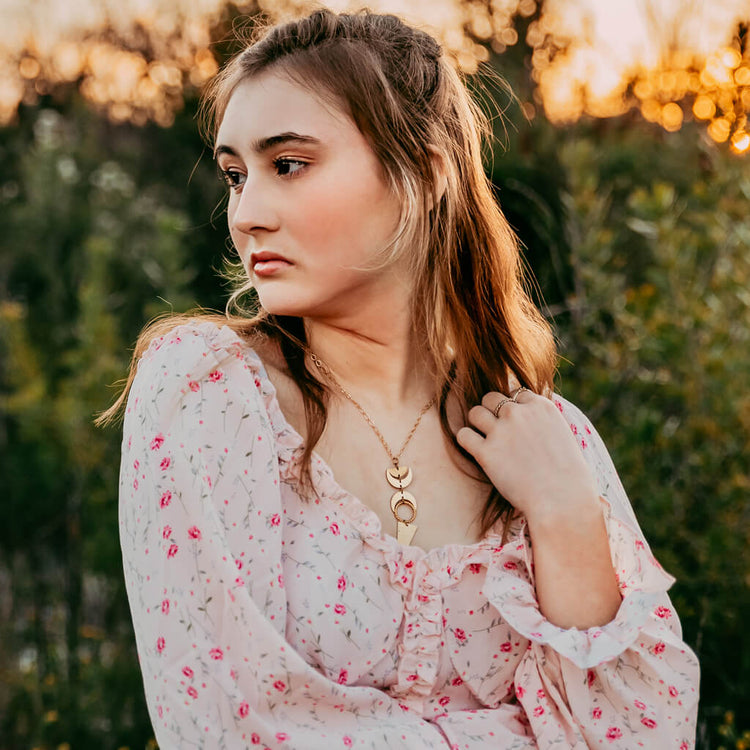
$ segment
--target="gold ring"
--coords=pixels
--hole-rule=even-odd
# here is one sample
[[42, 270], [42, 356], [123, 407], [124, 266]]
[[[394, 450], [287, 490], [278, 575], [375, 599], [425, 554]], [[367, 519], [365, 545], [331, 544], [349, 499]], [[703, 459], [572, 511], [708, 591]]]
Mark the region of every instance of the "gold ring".
[[512, 398], [513, 399], [511, 399], [513, 403], [518, 403], [517, 401], [518, 397], [522, 392], [530, 390], [525, 387], [521, 386], [516, 392]]
[[499, 418], [500, 411], [505, 404], [512, 402], [512, 399], [506, 398], [498, 403], [492, 412], [495, 418]]

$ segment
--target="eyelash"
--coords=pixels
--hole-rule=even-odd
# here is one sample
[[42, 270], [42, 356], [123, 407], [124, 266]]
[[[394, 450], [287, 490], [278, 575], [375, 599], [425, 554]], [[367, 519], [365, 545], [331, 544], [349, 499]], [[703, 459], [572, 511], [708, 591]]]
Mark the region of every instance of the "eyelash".
[[[280, 157], [272, 161], [273, 165], [277, 172], [277, 175], [283, 179], [293, 179], [301, 173], [308, 164], [307, 162], [297, 159], [286, 157]], [[235, 190], [242, 187], [242, 183], [243, 174], [238, 170], [232, 168], [224, 170], [220, 169], [220, 178], [226, 185]], [[301, 165], [295, 171], [284, 174], [279, 174], [279, 170], [281, 166], [287, 166], [289, 165]]]

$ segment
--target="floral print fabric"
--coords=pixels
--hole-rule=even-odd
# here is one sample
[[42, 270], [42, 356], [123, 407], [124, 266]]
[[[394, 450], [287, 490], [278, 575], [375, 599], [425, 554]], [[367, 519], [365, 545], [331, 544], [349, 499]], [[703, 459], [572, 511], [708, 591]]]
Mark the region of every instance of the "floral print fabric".
[[385, 534], [375, 513], [337, 484], [329, 468], [316, 456], [312, 462], [317, 498], [306, 502], [297, 493], [303, 439], [286, 422], [260, 358], [228, 328], [202, 322], [180, 327], [153, 343], [140, 362], [125, 417], [120, 488], [120, 527], [125, 576], [150, 714], [161, 747], [336, 749], [340, 748], [479, 749], [583, 748], [685, 750], [694, 746], [698, 676], [696, 657], [682, 641], [679, 622], [666, 593], [673, 581], [650, 554], [602, 441], [580, 411], [561, 398], [556, 398], [597, 478], [623, 600], [614, 621], [585, 631], [558, 628], [543, 617], [536, 602], [531, 548], [523, 521], [505, 542], [493, 531], [475, 545], [449, 545], [426, 552]]

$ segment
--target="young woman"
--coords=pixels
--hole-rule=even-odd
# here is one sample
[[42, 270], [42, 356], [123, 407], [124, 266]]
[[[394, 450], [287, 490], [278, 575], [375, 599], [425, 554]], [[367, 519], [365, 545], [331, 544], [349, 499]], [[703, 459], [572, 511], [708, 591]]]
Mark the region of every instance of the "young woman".
[[318, 13], [272, 29], [230, 62], [208, 91], [205, 114], [219, 169], [228, 185], [228, 228], [246, 274], [243, 290], [256, 289], [261, 309], [253, 316], [232, 315], [162, 321], [141, 336], [127, 399], [121, 478], [121, 535], [125, 572], [148, 703], [161, 747], [382, 748], [692, 748], [694, 740], [699, 670], [666, 593], [673, 581], [650, 554], [602, 441], [582, 413], [551, 391], [556, 356], [550, 330], [523, 291], [517, 242], [493, 199], [480, 159], [481, 117], [433, 38], [389, 15]]

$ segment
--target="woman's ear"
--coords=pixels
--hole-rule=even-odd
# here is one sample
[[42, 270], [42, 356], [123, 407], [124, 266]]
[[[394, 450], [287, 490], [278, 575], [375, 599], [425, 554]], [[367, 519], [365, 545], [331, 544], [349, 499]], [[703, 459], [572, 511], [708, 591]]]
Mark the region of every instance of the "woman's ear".
[[430, 210], [436, 206], [440, 201], [447, 187], [448, 181], [448, 172], [446, 159], [444, 153], [431, 145], [428, 149], [430, 153], [432, 173], [433, 173], [434, 183], [432, 199], [430, 203]]

